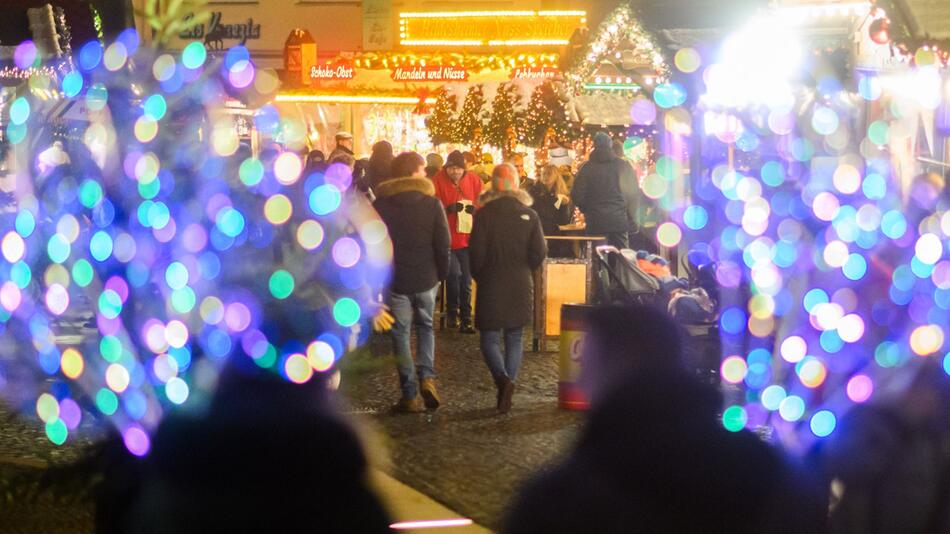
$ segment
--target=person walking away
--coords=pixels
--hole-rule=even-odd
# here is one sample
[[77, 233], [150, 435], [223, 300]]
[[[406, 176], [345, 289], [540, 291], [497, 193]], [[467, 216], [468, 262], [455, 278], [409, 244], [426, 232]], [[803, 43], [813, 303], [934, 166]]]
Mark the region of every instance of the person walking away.
[[631, 218], [635, 219], [636, 212], [637, 184], [635, 175], [631, 166], [626, 162], [616, 157], [613, 152], [611, 138], [606, 133], [600, 132], [594, 136], [594, 149], [577, 174], [572, 192], [572, 199], [584, 214], [587, 226], [587, 235], [605, 235], [608, 244], [619, 249], [629, 248], [628, 231]]
[[374, 144], [372, 148], [372, 152], [363, 176], [363, 180], [367, 189], [375, 189], [380, 183], [392, 177], [399, 177], [391, 173], [391, 167], [394, 157], [394, 153], [392, 145], [387, 141], [383, 140]]
[[[382, 181], [376, 188], [377, 198], [374, 206], [387, 227], [394, 247], [394, 275], [386, 298], [394, 319], [392, 337], [402, 395], [393, 410], [397, 412], [421, 412], [425, 408], [436, 409], [442, 403], [435, 387], [433, 315], [440, 281], [445, 279], [449, 269], [450, 233], [442, 205], [434, 196], [434, 183], [425, 177], [425, 163], [421, 156], [413, 152], [405, 152], [394, 158], [391, 166], [393, 178]], [[410, 344], [410, 335], [413, 325], [416, 333], [418, 365], [414, 365]]]
[[426, 175], [429, 179], [433, 179], [436, 174], [444, 167], [444, 159], [438, 153], [431, 153], [426, 156], [426, 165], [425, 169]]
[[466, 171], [463, 155], [460, 151], [453, 151], [449, 155], [443, 168], [433, 178], [437, 198], [441, 201], [445, 209], [451, 236], [451, 245], [452, 251], [450, 268], [446, 283], [446, 303], [449, 328], [458, 328], [461, 333], [474, 334], [475, 330], [472, 324], [471, 285], [472, 279], [469, 260], [469, 242], [475, 210], [475, 204], [482, 189], [481, 181], [474, 173]]
[[343, 131], [338, 131], [335, 136], [335, 141], [336, 145], [328, 157], [328, 160], [333, 160], [336, 155], [345, 154], [355, 158], [355, 155], [353, 150], [354, 144], [353, 136], [349, 132]]
[[[560, 226], [570, 224], [573, 210], [567, 187], [562, 178], [559, 169], [554, 164], [547, 164], [542, 168], [540, 180], [529, 187], [528, 192], [531, 196], [533, 201], [532, 208], [537, 212], [545, 237], [561, 235]], [[563, 241], [551, 241], [548, 246], [548, 255], [552, 257], [573, 257], [570, 243]]]
[[500, 413], [507, 413], [510, 408], [523, 353], [523, 329], [531, 321], [532, 272], [542, 264], [546, 254], [546, 246], [540, 221], [536, 212], [530, 208], [532, 202], [530, 195], [519, 189], [519, 180], [516, 169], [507, 163], [493, 169], [492, 190], [480, 195], [481, 209], [476, 213], [470, 248], [473, 275], [477, 283], [476, 310], [476, 325], [481, 332], [480, 344], [483, 355], [497, 387], [497, 408]]
[[660, 308], [616, 305], [593, 309], [586, 319], [587, 333], [583, 343], [580, 384], [590, 400], [590, 412], [573, 451], [558, 465], [546, 471], [521, 490], [501, 532], [508, 534], [535, 534], [555, 532], [640, 533], [783, 533], [820, 534], [827, 531], [827, 505], [818, 478], [812, 476], [747, 430], [731, 432], [722, 427], [719, 415], [723, 403], [716, 389], [703, 383], [682, 365], [682, 339], [678, 326]]

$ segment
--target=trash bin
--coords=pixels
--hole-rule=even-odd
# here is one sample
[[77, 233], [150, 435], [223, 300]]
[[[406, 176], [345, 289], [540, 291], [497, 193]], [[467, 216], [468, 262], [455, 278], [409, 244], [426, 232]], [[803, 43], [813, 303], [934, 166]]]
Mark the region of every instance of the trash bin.
[[586, 398], [577, 385], [581, 367], [581, 357], [584, 339], [587, 331], [586, 320], [589, 313], [594, 307], [590, 305], [578, 304], [564, 304], [561, 308], [561, 327], [559, 349], [559, 366], [558, 403], [560, 408], [570, 410], [586, 410], [589, 406]]

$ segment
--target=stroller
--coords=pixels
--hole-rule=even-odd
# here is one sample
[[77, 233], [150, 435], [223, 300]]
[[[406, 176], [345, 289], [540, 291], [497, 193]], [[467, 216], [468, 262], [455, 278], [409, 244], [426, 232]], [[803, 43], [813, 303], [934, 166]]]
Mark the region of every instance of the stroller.
[[661, 307], [665, 305], [659, 281], [654, 277], [643, 271], [637, 264], [636, 252], [628, 249], [620, 250], [611, 246], [600, 246], [595, 248], [595, 256], [599, 267], [596, 272], [597, 283], [596, 302], [602, 304], [624, 302]]

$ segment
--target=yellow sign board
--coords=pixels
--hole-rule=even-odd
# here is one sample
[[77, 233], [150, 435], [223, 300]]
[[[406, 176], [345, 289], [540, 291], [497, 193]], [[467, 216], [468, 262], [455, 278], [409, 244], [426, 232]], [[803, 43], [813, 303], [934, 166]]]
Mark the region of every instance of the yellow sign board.
[[497, 46], [562, 46], [567, 44], [574, 31], [586, 24], [586, 13], [582, 11], [470, 11], [466, 12], [425, 12], [400, 14], [400, 44], [404, 46], [449, 46], [472, 47]]

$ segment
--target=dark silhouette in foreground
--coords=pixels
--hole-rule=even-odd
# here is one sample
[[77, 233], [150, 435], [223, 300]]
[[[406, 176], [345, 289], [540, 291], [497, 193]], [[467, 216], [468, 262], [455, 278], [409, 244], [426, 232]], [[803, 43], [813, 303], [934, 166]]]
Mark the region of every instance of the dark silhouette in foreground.
[[142, 485], [129, 532], [143, 533], [274, 532], [389, 532], [387, 514], [367, 484], [367, 462], [358, 436], [332, 408], [322, 379], [302, 386], [291, 384], [277, 376], [247, 375], [239, 371], [225, 374], [208, 412], [200, 417], [177, 417], [165, 421], [155, 437], [153, 449], [145, 465]]
[[574, 449], [562, 463], [537, 478], [524, 489], [511, 510], [503, 531], [511, 534], [564, 532], [683, 533], [824, 532], [826, 507], [819, 491], [815, 491], [779, 453], [749, 432], [730, 433], [720, 425], [717, 413], [722, 404], [717, 391], [700, 383], [680, 366], [681, 340], [677, 327], [661, 311], [644, 307], [610, 306], [594, 310], [589, 318], [589, 333], [585, 343], [582, 382], [591, 400], [590, 417]]
[[837, 534], [877, 534], [890, 533], [913, 534], [950, 534], [950, 381], [937, 361], [925, 360], [917, 368], [915, 377], [906, 390], [893, 393], [885, 392], [876, 400], [856, 407], [841, 420], [838, 428], [827, 441], [819, 442], [813, 453], [832, 490], [831, 509], [832, 530]]

